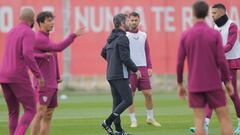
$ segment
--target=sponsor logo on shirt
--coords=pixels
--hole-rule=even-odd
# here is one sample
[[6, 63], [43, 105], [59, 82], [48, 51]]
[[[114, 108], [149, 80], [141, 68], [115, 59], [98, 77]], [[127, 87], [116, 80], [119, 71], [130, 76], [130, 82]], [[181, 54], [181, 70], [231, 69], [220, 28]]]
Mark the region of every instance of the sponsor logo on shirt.
[[47, 102], [48, 97], [47, 96], [43, 96], [42, 98], [44, 102]]

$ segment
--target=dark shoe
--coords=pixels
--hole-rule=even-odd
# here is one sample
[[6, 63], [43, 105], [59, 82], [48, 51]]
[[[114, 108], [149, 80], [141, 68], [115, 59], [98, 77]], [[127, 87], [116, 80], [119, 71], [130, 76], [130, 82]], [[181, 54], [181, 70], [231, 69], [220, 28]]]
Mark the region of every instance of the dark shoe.
[[123, 130], [124, 131], [119, 132], [117, 131], [116, 130], [114, 135], [133, 135], [129, 133], [127, 133], [127, 132]]
[[106, 131], [109, 135], [114, 135], [113, 128], [112, 130], [111, 126], [106, 124], [104, 120], [103, 123], [101, 125]]

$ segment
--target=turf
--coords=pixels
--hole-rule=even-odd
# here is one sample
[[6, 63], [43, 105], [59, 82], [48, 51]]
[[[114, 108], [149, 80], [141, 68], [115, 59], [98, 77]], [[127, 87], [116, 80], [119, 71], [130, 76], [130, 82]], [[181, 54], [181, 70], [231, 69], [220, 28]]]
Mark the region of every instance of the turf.
[[[109, 93], [103, 94], [85, 94], [74, 92], [70, 92], [64, 91], [68, 96], [68, 100], [59, 100], [59, 106], [55, 112], [51, 131], [51, 135], [106, 135], [105, 131], [100, 127], [100, 123], [108, 116], [111, 111], [111, 97]], [[186, 101], [179, 101], [177, 97], [175, 92], [154, 92], [154, 111], [156, 119], [162, 124], [162, 127], [158, 128], [150, 126], [145, 123], [146, 117], [146, 112], [144, 106], [144, 101], [141, 92], [137, 94], [135, 99], [138, 124], [138, 128], [133, 129], [129, 127], [129, 119], [126, 112], [122, 115], [122, 120], [124, 129], [135, 135], [192, 135], [189, 131], [189, 127], [193, 125], [193, 119], [192, 111], [189, 109]], [[7, 125], [7, 110], [6, 105], [2, 96], [0, 94], [0, 135], [8, 135], [9, 133]], [[210, 135], [220, 135], [220, 130], [215, 114], [210, 124], [209, 131]], [[230, 110], [234, 125], [235, 125], [236, 121], [235, 115], [232, 104], [230, 102]]]

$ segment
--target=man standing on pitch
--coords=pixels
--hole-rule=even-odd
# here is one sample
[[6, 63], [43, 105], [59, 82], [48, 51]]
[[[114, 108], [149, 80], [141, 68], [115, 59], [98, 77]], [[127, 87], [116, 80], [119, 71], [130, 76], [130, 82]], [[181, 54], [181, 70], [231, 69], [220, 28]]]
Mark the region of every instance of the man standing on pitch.
[[[221, 35], [224, 48], [225, 56], [228, 62], [228, 65], [230, 70], [230, 74], [232, 78], [231, 81], [234, 89], [234, 93], [231, 97], [232, 102], [233, 102], [238, 120], [238, 125], [235, 131], [236, 135], [240, 133], [240, 100], [238, 92], [237, 79], [237, 72], [240, 68], [240, 46], [237, 25], [230, 19], [228, 17], [226, 13], [226, 9], [224, 5], [220, 3], [212, 6], [212, 11], [211, 9], [213, 19], [215, 24], [214, 29], [215, 29], [220, 32]], [[212, 114], [212, 109], [207, 106], [206, 108], [205, 129], [207, 131], [208, 131], [208, 127]], [[190, 131], [194, 132], [196, 128], [190, 128]]]
[[40, 130], [40, 135], [50, 135], [50, 126], [52, 117], [54, 110], [57, 106], [57, 97], [58, 83], [61, 82], [58, 67], [58, 61], [56, 52], [61, 52], [66, 48], [73, 42], [76, 37], [82, 35], [82, 28], [78, 29], [75, 33], [71, 33], [66, 39], [59, 43], [55, 43], [49, 39], [49, 34], [51, 30], [52, 32], [54, 25], [54, 17], [52, 12], [47, 11], [43, 11], [38, 14], [37, 18], [37, 22], [40, 28], [39, 32], [36, 35], [36, 44], [34, 50], [37, 55], [36, 60], [38, 64], [43, 75], [45, 81], [45, 85], [43, 88], [39, 88], [39, 84], [36, 81], [37, 78], [33, 78], [34, 80], [34, 86], [36, 90], [37, 112], [32, 122], [32, 126], [30, 134], [33, 135], [38, 135]]
[[[127, 15], [123, 14], [118, 14], [113, 17], [114, 28], [111, 33], [107, 40], [106, 46], [103, 48], [101, 54], [103, 58], [107, 61], [107, 79], [110, 85], [112, 94], [113, 102], [113, 107], [111, 115], [102, 123], [102, 127], [106, 130], [109, 135], [130, 135], [127, 133], [122, 129], [120, 116], [124, 110], [128, 108], [132, 103], [132, 94], [131, 89], [129, 85], [129, 70], [130, 70], [135, 73], [136, 73], [138, 79], [141, 78], [141, 73], [139, 72], [137, 67], [133, 62], [130, 57], [130, 53], [129, 42], [128, 38], [126, 36], [126, 31], [128, 28], [128, 19]], [[116, 131], [114, 133], [112, 128], [111, 127], [112, 122], [114, 122]]]
[[[129, 31], [127, 32], [127, 36], [129, 40], [130, 45], [130, 54], [131, 58], [136, 65], [137, 65], [140, 72], [141, 72], [142, 78], [138, 79], [137, 78], [135, 74], [133, 73], [130, 74], [130, 82], [133, 96], [134, 96], [137, 88], [139, 89], [137, 90], [142, 91], [142, 92], [145, 98], [145, 104], [147, 111], [147, 123], [157, 127], [161, 126], [154, 118], [153, 111], [153, 107], [152, 94], [151, 87], [150, 78], [152, 75], [152, 66], [150, 56], [150, 51], [147, 39], [147, 35], [146, 33], [139, 30], [138, 28], [140, 21], [140, 17], [138, 13], [134, 12], [133, 12], [129, 14]], [[131, 123], [130, 127], [134, 127], [133, 128], [137, 127], [137, 120], [135, 114], [134, 102], [128, 109], [131, 122]]]
[[[34, 14], [33, 10], [29, 8], [26, 8], [21, 11], [20, 16], [21, 23], [14, 27], [10, 31], [7, 35], [4, 54], [2, 63], [0, 69], [0, 81], [3, 91], [4, 96], [7, 104], [9, 113], [8, 112], [9, 118], [9, 125], [10, 135], [24, 135], [36, 112], [36, 105], [34, 97], [34, 93], [31, 81], [28, 72], [28, 67], [31, 70], [40, 86], [41, 88], [44, 84], [42, 77], [41, 72], [34, 58], [33, 53], [33, 48], [35, 44], [35, 35], [32, 30], [34, 23]], [[20, 103], [23, 105], [24, 112], [19, 122], [20, 107]]]
[[206, 24], [205, 19], [208, 14], [208, 5], [203, 1], [196, 1], [193, 6], [193, 17], [195, 22], [194, 26], [185, 32], [181, 37], [177, 60], [177, 70], [178, 92], [180, 99], [186, 99], [186, 90], [183, 84], [183, 76], [184, 62], [186, 57], [188, 60], [188, 65], [189, 73], [188, 77], [189, 105], [192, 109], [193, 107], [194, 114], [196, 131], [195, 135], [206, 135], [206, 130], [205, 132], [204, 125], [205, 111], [204, 109], [206, 105], [215, 110], [219, 120], [221, 128], [222, 135], [233, 135], [233, 130], [227, 106], [227, 102], [224, 90], [222, 89], [221, 78], [219, 72], [221, 73], [224, 82], [228, 93], [231, 96], [233, 93], [233, 89], [231, 84], [229, 72], [226, 59], [225, 59], [221, 36], [219, 32], [215, 31]]

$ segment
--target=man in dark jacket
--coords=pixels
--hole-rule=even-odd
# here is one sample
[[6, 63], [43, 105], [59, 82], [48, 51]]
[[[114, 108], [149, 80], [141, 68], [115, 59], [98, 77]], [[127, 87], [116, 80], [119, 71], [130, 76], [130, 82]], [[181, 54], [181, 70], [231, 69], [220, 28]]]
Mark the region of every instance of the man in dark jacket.
[[[129, 72], [130, 70], [136, 73], [138, 79], [139, 78], [141, 77], [141, 73], [139, 72], [137, 67], [134, 63], [130, 58], [129, 40], [126, 36], [126, 32], [125, 32], [128, 28], [128, 20], [127, 15], [123, 14], [118, 14], [114, 17], [113, 22], [115, 27], [109, 37], [108, 37], [106, 45], [102, 50], [101, 54], [103, 58], [107, 61], [107, 79], [110, 85], [113, 99], [113, 109], [111, 115], [102, 123], [102, 127], [106, 130], [109, 135], [130, 135], [124, 131], [121, 126], [121, 122], [120, 117], [121, 113], [126, 109], [132, 104], [132, 95], [131, 90], [129, 84]], [[116, 130], [114, 134], [112, 127], [111, 129], [111, 126], [112, 122], [114, 122], [115, 128]]]

